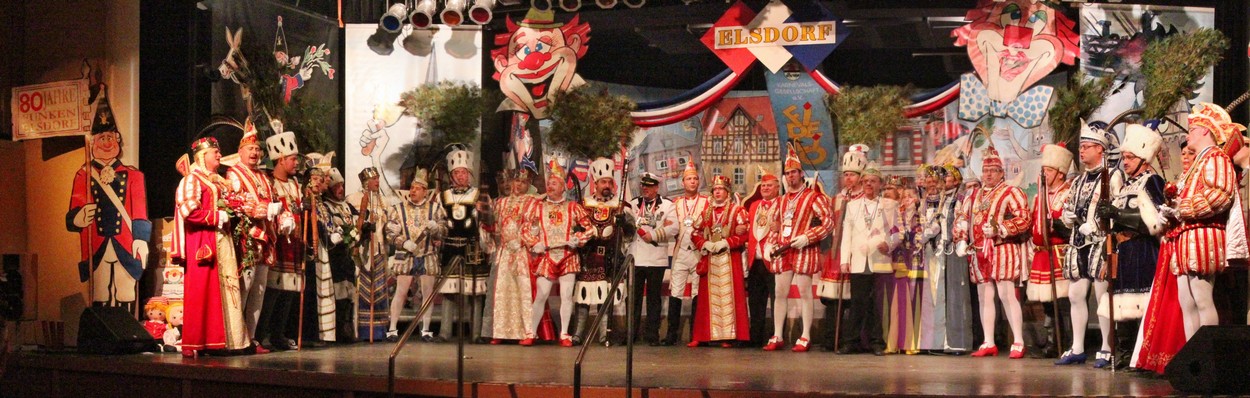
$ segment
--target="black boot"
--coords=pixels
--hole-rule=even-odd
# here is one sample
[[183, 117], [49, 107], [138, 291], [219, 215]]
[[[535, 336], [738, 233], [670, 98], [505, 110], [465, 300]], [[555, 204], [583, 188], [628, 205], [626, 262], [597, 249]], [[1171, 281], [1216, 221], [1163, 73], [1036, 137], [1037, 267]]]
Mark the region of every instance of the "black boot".
[[682, 299], [675, 297], [669, 297], [669, 305], [667, 317], [668, 325], [666, 337], [659, 343], [664, 346], [670, 346], [676, 344], [680, 338]]
[[1117, 322], [1116, 327], [1116, 351], [1114, 354], [1114, 363], [1115, 369], [1127, 369], [1131, 364], [1131, 360], [1132, 352], [1136, 343], [1137, 330], [1140, 325], [1140, 320], [1125, 321]]

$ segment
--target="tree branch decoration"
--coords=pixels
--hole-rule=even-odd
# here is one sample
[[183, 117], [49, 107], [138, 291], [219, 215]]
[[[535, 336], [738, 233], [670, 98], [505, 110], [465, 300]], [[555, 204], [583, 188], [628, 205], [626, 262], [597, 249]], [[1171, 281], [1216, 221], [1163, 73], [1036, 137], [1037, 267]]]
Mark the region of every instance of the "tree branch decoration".
[[1170, 36], [1162, 40], [1151, 42], [1142, 55], [1142, 72], [1146, 86], [1144, 92], [1144, 119], [1162, 119], [1179, 100], [1187, 100], [1194, 97], [1200, 80], [1208, 70], [1222, 59], [1223, 53], [1229, 46], [1227, 38], [1216, 29], [1202, 28], [1189, 33]]
[[838, 94], [826, 97], [827, 108], [837, 128], [837, 132], [841, 145], [861, 143], [871, 146], [882, 142], [906, 122], [905, 107], [910, 104], [909, 94], [911, 90], [909, 87], [879, 85], [870, 87], [856, 86], [845, 86]]
[[623, 142], [628, 145], [637, 129], [629, 113], [636, 108], [636, 104], [627, 97], [608, 94], [606, 90], [587, 84], [564, 91], [553, 93], [552, 103], [549, 107], [549, 114], [553, 121], [549, 136], [549, 142], [566, 150], [572, 155], [592, 159], [600, 157], [610, 157], [618, 153]]
[[1047, 115], [1055, 143], [1064, 143], [1069, 148], [1076, 148], [1081, 129], [1081, 120], [1088, 120], [1097, 109], [1101, 107], [1113, 90], [1118, 73], [1109, 73], [1091, 80], [1083, 71], [1079, 71], [1071, 77], [1066, 86], [1058, 87], [1054, 95], [1055, 99]]
[[422, 126], [434, 136], [433, 146], [438, 148], [451, 143], [468, 143], [473, 140], [480, 127], [481, 119], [488, 108], [481, 89], [477, 84], [444, 80], [436, 83], [428, 83], [400, 94], [400, 104], [405, 110], [405, 114], [416, 117]]

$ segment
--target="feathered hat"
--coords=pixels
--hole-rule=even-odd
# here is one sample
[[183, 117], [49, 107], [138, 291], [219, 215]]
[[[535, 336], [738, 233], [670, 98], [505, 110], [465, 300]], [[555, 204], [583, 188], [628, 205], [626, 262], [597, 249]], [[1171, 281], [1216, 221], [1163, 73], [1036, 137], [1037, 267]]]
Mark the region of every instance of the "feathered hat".
[[269, 123], [276, 134], [266, 139], [267, 148], [269, 153], [270, 159], [276, 161], [290, 155], [297, 155], [299, 152], [294, 132], [288, 131], [284, 131], [282, 122], [278, 120], [273, 120]]
[[962, 181], [963, 177], [962, 173], [958, 168], [951, 164], [948, 164], [943, 167], [947, 176], [953, 176], [957, 180]]
[[712, 180], [712, 189], [721, 188], [732, 192], [732, 183], [728, 176], [720, 175], [715, 175]]
[[340, 170], [335, 167], [331, 167], [328, 173], [329, 182], [331, 186], [339, 184], [344, 184], [345, 180]]
[[1241, 132], [1246, 130], [1245, 126], [1232, 122], [1231, 118], [1227, 112], [1221, 107], [1212, 103], [1200, 102], [1192, 108], [1188, 116], [1188, 124], [1190, 129], [1196, 126], [1206, 127], [1211, 132], [1215, 143], [1229, 155], [1233, 155], [1240, 149], [1243, 144]]
[[566, 181], [567, 176], [567, 172], [564, 167], [560, 165], [558, 161], [552, 158], [548, 165], [548, 179], [554, 178], [562, 181]]
[[424, 168], [418, 168], [414, 170], [412, 184], [416, 184], [425, 187], [429, 188], [429, 172]]
[[802, 163], [793, 144], [794, 143], [787, 143], [787, 154], [783, 164], [782, 172], [787, 173], [794, 170], [802, 171]]
[[689, 176], [699, 177], [698, 171], [693, 161], [686, 163], [686, 166], [681, 175], [683, 179]]
[[759, 181], [761, 182], [774, 181], [778, 181], [778, 177], [774, 174], [770, 173], [762, 166], [757, 166], [759, 175]]
[[989, 167], [994, 167], [1003, 168], [1004, 166], [1003, 161], [995, 147], [991, 144], [986, 147], [983, 151], [982, 158], [982, 169]]
[[1082, 119], [1081, 127], [1080, 142], [1090, 142], [1098, 144], [1109, 150], [1113, 149], [1107, 135], [1107, 126], [1105, 123], [1096, 121], [1087, 123]]
[[457, 169], [462, 168], [472, 171], [473, 169], [470, 163], [471, 153], [462, 149], [457, 149], [448, 153], [446, 159], [447, 161], [448, 171], [453, 171]]

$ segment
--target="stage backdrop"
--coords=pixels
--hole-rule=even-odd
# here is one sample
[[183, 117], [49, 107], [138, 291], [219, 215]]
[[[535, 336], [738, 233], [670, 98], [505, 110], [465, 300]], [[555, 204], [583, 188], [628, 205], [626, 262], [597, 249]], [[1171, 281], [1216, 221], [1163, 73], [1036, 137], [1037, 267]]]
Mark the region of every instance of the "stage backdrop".
[[[1214, 10], [1210, 8], [1101, 4], [1082, 5], [1080, 23], [1082, 69], [1092, 78], [1117, 70], [1127, 73], [1122, 81], [1126, 81], [1125, 87], [1107, 99], [1106, 103], [1093, 116], [1093, 120], [1109, 122], [1123, 112], [1141, 107], [1143, 101], [1140, 66], [1140, 57], [1148, 43], [1171, 35], [1190, 32], [1199, 28], [1214, 28]], [[1164, 146], [1158, 158], [1165, 175], [1172, 177], [1178, 175], [1180, 170], [1179, 143], [1184, 140], [1184, 130], [1171, 124], [1164, 124]], [[1213, 97], [1213, 74], [1209, 71], [1202, 80], [1194, 98], [1187, 103], [1177, 103], [1170, 115], [1180, 123], [1186, 123], [1185, 115], [1192, 104], [1202, 101], [1211, 101]], [[1119, 137], [1123, 137], [1124, 125], [1120, 124], [1114, 130]]]
[[[361, 189], [357, 173], [368, 167], [377, 167], [382, 171], [385, 182], [395, 189], [404, 189], [400, 173], [411, 152], [423, 139], [428, 143], [428, 135], [418, 126], [415, 118], [399, 115], [400, 109], [393, 107], [400, 101], [400, 94], [424, 84], [445, 80], [482, 84], [481, 31], [476, 25], [453, 28], [439, 26], [433, 30], [419, 30], [411, 35], [403, 34], [397, 39], [393, 53], [386, 56], [379, 55], [367, 47], [366, 41], [377, 29], [377, 24], [351, 24], [346, 26], [345, 69], [346, 100], [345, 105], [345, 169], [346, 191], [350, 193]], [[421, 167], [429, 167], [433, 159], [415, 160]]]

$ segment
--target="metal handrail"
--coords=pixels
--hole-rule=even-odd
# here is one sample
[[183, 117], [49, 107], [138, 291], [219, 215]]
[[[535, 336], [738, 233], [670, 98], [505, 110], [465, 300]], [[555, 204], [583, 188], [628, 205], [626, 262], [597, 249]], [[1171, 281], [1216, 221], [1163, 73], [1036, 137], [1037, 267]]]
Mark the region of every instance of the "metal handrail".
[[[396, 361], [397, 357], [408, 341], [419, 323], [420, 318], [429, 310], [432, 305], [435, 294], [424, 297], [415, 319], [408, 326], [400, 337], [389, 356], [388, 363], [388, 375], [387, 379], [388, 397], [395, 398]], [[458, 351], [458, 369], [457, 373], [458, 396], [463, 398], [463, 386], [464, 382], [463, 371], [463, 333], [459, 333], [461, 336]], [[463, 280], [463, 273], [464, 256], [456, 256], [447, 271], [456, 270], [460, 273], [461, 280]], [[436, 281], [433, 292], [439, 291], [452, 272], [444, 272]], [[448, 327], [447, 320], [443, 320], [444, 327]]]
[[[634, 258], [631, 254], [626, 256], [621, 267], [617, 270], [617, 274], [613, 276], [608, 296], [594, 320], [590, 325], [590, 330], [585, 338], [574, 363], [573, 394], [574, 398], [581, 398], [581, 384], [582, 364], [588, 349], [599, 334], [598, 326], [606, 314], [612, 312], [613, 303], [622, 281], [627, 274], [631, 275], [634, 264]], [[626, 376], [627, 382], [626, 397], [630, 395], [632, 388], [632, 335], [627, 337], [627, 365]], [[633, 319], [632, 314], [627, 314], [627, 330], [632, 331], [632, 325]]]

